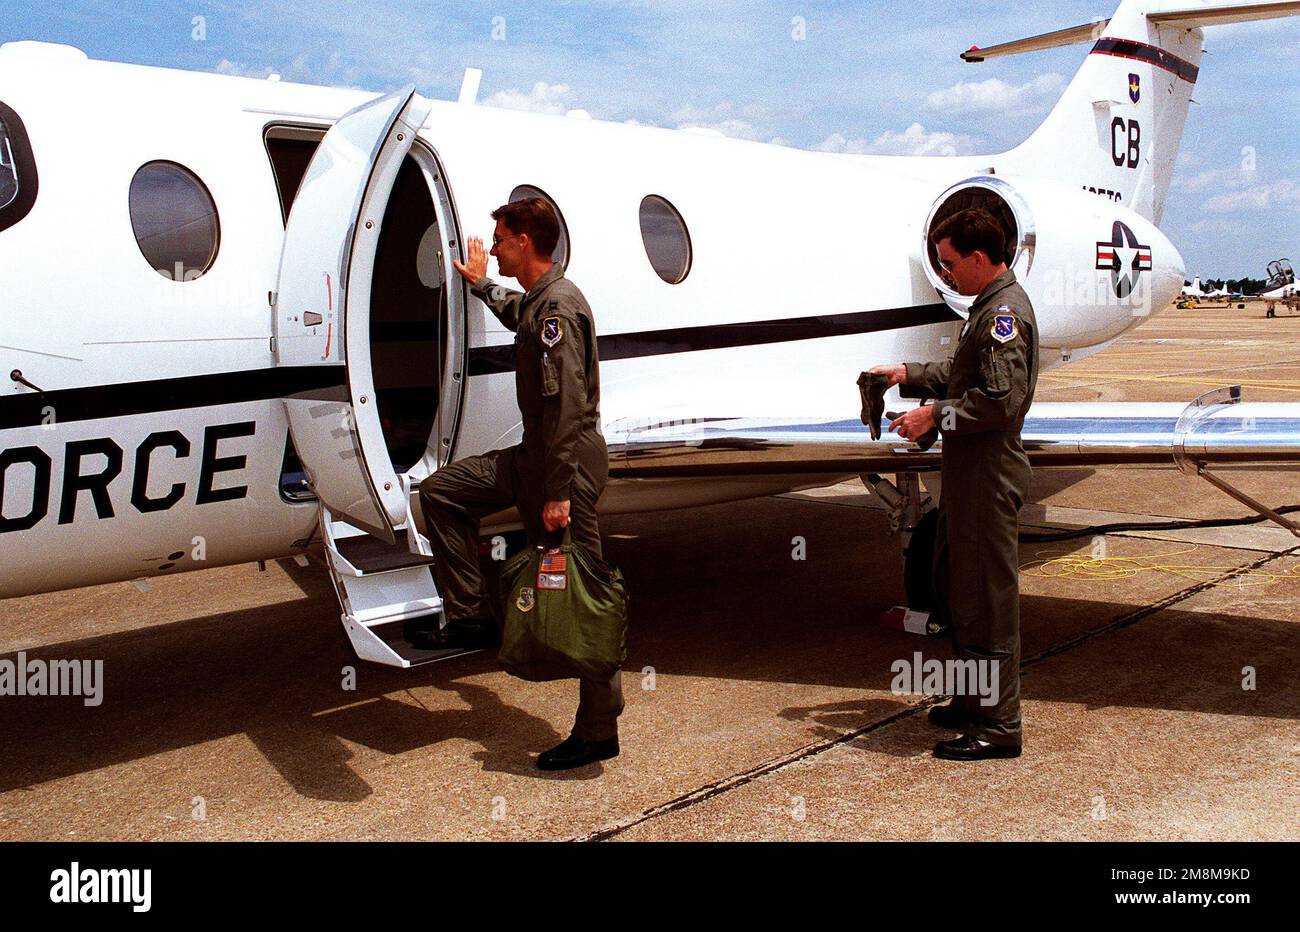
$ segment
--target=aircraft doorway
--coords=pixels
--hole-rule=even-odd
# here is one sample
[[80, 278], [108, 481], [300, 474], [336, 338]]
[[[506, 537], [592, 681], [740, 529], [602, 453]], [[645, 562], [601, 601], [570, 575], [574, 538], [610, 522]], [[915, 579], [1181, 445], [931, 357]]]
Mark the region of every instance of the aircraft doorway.
[[[385, 212], [374, 264], [370, 301], [370, 354], [376, 402], [386, 448], [395, 473], [411, 472], [416, 481], [442, 465], [452, 447], [463, 380], [464, 316], [461, 292], [450, 266], [458, 240], [449, 194], [436, 155], [418, 141], [403, 160]], [[278, 187], [282, 218], [286, 219], [311, 159], [324, 135], [324, 129], [278, 125], [266, 129], [265, 142]], [[281, 492], [291, 499], [311, 498], [301, 465], [290, 440], [282, 473]]]

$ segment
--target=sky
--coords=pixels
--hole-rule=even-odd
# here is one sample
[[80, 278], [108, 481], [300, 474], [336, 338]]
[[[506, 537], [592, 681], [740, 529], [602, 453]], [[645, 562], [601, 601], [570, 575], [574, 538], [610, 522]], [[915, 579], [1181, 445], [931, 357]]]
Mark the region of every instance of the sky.
[[[483, 69], [479, 103], [554, 113], [583, 109], [596, 119], [671, 127], [705, 126], [732, 136], [808, 149], [895, 154], [953, 155], [1000, 152], [1023, 140], [1045, 116], [1087, 54], [1081, 45], [971, 65], [958, 59], [960, 50], [1042, 33], [1112, 15], [1119, 0], [1070, 0], [888, 3], [871, 0], [760, 2], [507, 0], [259, 2], [176, 2], [172, 0], [6, 0], [0, 19], [0, 41], [31, 39], [72, 44], [97, 59], [251, 76], [277, 73], [289, 81], [386, 91], [410, 82], [426, 97], [455, 99], [466, 66]], [[1287, 20], [1211, 27], [1162, 227], [1184, 255], [1188, 274], [1211, 278], [1263, 277], [1266, 262], [1284, 255], [1300, 263], [1300, 16]]]

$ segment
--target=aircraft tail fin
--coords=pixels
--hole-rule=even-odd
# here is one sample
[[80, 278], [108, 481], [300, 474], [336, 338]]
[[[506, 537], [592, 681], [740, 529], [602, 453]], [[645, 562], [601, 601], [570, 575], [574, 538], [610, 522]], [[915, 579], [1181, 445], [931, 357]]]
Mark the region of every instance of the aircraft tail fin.
[[1124, 0], [1110, 19], [962, 53], [969, 62], [1085, 42], [1093, 44], [1089, 55], [1046, 120], [1024, 143], [1007, 153], [999, 170], [1035, 176], [1050, 168], [1052, 175], [1119, 202], [1156, 223], [1160, 220], [1195, 83], [1198, 79], [1204, 35], [1200, 27], [1300, 14], [1300, 1], [1226, 4], [1188, 0]]

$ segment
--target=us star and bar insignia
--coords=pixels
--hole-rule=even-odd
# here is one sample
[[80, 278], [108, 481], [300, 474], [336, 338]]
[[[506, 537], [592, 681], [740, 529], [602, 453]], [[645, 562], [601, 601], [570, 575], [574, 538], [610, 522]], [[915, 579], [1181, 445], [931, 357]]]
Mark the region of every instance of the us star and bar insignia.
[[1111, 241], [1100, 241], [1096, 243], [1096, 270], [1110, 272], [1111, 285], [1117, 297], [1126, 298], [1133, 292], [1143, 271], [1151, 271], [1153, 267], [1153, 255], [1151, 246], [1140, 244], [1132, 230], [1121, 221], [1113, 221]]

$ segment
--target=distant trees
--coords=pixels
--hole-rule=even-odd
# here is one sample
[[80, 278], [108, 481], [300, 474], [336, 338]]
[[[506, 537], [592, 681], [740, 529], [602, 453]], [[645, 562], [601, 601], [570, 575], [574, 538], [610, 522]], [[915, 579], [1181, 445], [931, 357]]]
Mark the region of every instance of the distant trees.
[[1251, 295], [1260, 293], [1265, 283], [1263, 279], [1244, 278], [1237, 280], [1206, 280], [1202, 282], [1202, 287], [1207, 290], [1217, 290], [1225, 287], [1230, 293], [1240, 293], [1244, 295]]

